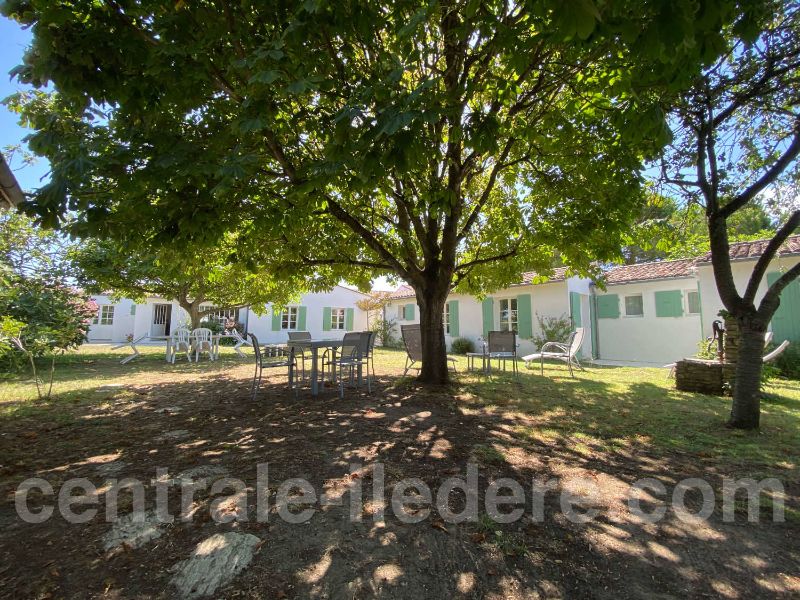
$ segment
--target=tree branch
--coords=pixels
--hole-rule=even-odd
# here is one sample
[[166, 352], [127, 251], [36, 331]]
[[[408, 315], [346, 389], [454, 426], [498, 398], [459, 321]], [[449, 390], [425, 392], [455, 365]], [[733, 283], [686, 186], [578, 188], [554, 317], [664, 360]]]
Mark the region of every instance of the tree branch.
[[500, 156], [496, 161], [483, 192], [457, 237], [457, 240], [462, 240], [467, 234], [474, 224], [477, 218], [487, 201], [494, 186], [497, 176], [511, 149], [516, 139], [510, 136]]
[[333, 216], [346, 225], [363, 239], [368, 246], [394, 268], [403, 277], [409, 279], [416, 276], [417, 273], [406, 268], [377, 238], [374, 234], [363, 226], [356, 218], [351, 215], [334, 199], [329, 195], [325, 195], [329, 207], [329, 211]]
[[768, 289], [758, 308], [759, 315], [766, 320], [771, 318], [779, 306], [780, 302], [780, 295], [784, 288], [800, 276], [800, 261], [787, 271], [777, 280]]
[[745, 302], [750, 303], [754, 301], [756, 293], [770, 263], [777, 253], [780, 247], [786, 240], [800, 225], [800, 210], [793, 213], [787, 221], [776, 233], [767, 245], [757, 262], [749, 279], [747, 287], [743, 298]]
[[720, 216], [727, 218], [745, 205], [768, 186], [776, 180], [780, 175], [800, 153], [800, 122], [796, 122], [792, 142], [780, 158], [775, 161], [772, 166], [760, 178], [723, 207], [719, 211]]

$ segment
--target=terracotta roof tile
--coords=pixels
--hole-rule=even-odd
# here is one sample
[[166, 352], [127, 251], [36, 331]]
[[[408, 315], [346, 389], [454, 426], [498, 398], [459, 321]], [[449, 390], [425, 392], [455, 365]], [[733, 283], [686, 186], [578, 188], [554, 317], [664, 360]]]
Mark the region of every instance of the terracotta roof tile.
[[[552, 276], [544, 280], [536, 283], [546, 283], [562, 281], [566, 280], [566, 267], [554, 268]], [[528, 285], [534, 283], [534, 280], [540, 275], [536, 272], [533, 271], [529, 272], [522, 273], [522, 282], [515, 285]]]
[[[770, 240], [768, 239], [762, 239], [751, 241], [734, 243], [730, 245], [730, 254], [731, 260], [744, 260], [759, 258], [763, 253]], [[789, 237], [779, 250], [779, 255], [785, 255], [800, 254], [800, 235], [795, 235]], [[697, 263], [706, 263], [710, 262], [710, 253], [707, 254], [697, 259]]]
[[393, 292], [389, 293], [389, 297], [393, 299], [415, 297], [415, 293], [412, 287], [404, 284], [399, 287], [395, 290]]
[[614, 267], [605, 273], [605, 280], [608, 285], [620, 284], [648, 280], [691, 277], [694, 259], [683, 259], [681, 260], [652, 262]]

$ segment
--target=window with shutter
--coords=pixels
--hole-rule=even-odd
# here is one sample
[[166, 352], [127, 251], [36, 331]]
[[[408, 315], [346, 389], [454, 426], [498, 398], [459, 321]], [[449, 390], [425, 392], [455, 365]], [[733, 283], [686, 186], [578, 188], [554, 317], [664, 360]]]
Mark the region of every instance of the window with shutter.
[[655, 291], [656, 317], [678, 317], [683, 316], [683, 307], [682, 292], [679, 290], [670, 290], [666, 291]]
[[606, 294], [602, 295], [596, 296], [596, 300], [597, 318], [619, 318], [620, 314], [619, 305], [619, 300], [617, 294]]

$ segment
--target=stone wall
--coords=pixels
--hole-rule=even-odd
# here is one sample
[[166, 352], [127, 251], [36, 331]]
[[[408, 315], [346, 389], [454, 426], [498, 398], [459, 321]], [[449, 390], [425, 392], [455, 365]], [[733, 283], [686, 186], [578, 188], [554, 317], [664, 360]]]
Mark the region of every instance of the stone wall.
[[738, 362], [739, 342], [739, 331], [738, 324], [734, 318], [727, 316], [724, 320], [725, 331], [724, 340], [724, 351], [725, 361], [734, 365]]
[[714, 360], [692, 359], [684, 359], [677, 362], [675, 374], [676, 380], [676, 389], [684, 391], [697, 392], [712, 395], [723, 395], [726, 388], [723, 376], [724, 364]]

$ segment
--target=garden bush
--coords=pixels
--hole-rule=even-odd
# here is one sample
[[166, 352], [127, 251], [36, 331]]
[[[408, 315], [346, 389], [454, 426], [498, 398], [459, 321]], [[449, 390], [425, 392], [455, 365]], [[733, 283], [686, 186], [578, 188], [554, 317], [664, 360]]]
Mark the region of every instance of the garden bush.
[[800, 380], [800, 345], [794, 343], [789, 345], [779, 357], [775, 360], [774, 365], [779, 371], [781, 375], [787, 378], [792, 379]]
[[551, 341], [565, 343], [569, 341], [569, 337], [573, 330], [573, 326], [571, 318], [564, 313], [559, 317], [543, 317], [537, 313], [536, 316], [540, 331], [533, 335], [533, 342], [540, 348], [547, 342]]
[[467, 338], [459, 337], [452, 341], [451, 348], [451, 352], [455, 354], [459, 354], [463, 355], [475, 351], [475, 346], [473, 341]]
[[[70, 287], [41, 280], [16, 277], [9, 277], [0, 284], [0, 316], [17, 321], [22, 324], [20, 339], [25, 348], [37, 358], [55, 351], [75, 348], [84, 342], [91, 321], [97, 313], [97, 304]], [[21, 362], [16, 350], [7, 347], [2, 356], [5, 368], [18, 369]]]

